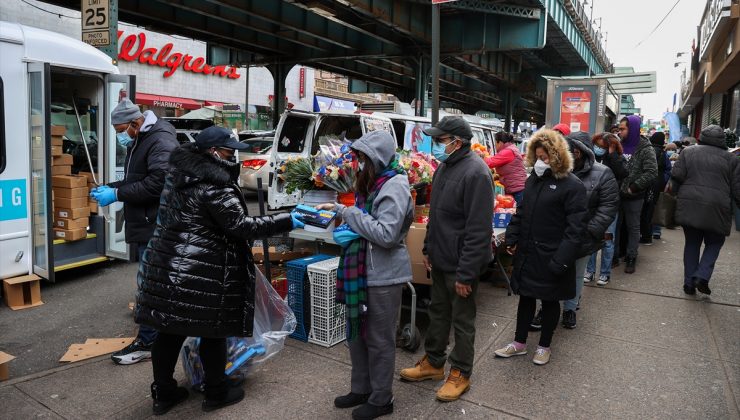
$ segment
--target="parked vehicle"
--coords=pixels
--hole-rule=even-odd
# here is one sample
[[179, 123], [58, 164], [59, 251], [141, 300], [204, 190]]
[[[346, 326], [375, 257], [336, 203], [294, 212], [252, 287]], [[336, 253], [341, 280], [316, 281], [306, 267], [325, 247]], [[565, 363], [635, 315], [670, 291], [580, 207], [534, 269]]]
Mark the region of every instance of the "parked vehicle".
[[178, 118], [174, 117], [165, 117], [164, 119], [172, 124], [176, 130], [177, 139], [180, 144], [185, 144], [190, 142], [194, 142], [199, 132], [214, 125], [213, 120], [202, 119]]
[[275, 130], [244, 130], [238, 133], [239, 139], [241, 141], [259, 137], [274, 137]]
[[271, 159], [274, 141], [274, 137], [257, 137], [242, 141], [240, 142], [250, 146], [248, 150], [238, 152], [238, 157], [241, 163], [241, 171], [239, 180], [240, 186], [243, 190], [250, 191], [257, 191], [258, 187], [258, 179], [262, 178], [262, 186], [265, 190], [268, 186], [270, 170], [269, 163]]

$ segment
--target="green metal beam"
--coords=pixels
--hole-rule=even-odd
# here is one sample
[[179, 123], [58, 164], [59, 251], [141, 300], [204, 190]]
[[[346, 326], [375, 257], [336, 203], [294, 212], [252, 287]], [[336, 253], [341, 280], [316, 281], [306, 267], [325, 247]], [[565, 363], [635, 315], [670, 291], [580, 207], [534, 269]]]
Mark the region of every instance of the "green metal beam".
[[544, 5], [550, 17], [560, 30], [570, 42], [575, 50], [593, 72], [597, 74], [604, 73], [604, 69], [599, 63], [596, 57], [590, 47], [563, 5], [562, 0], [540, 0]]

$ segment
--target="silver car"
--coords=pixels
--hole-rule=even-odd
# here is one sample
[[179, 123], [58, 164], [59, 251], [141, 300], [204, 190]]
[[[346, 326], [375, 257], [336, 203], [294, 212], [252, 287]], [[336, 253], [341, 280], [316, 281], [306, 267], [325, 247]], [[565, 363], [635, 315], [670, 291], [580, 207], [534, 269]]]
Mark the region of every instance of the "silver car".
[[272, 151], [273, 141], [273, 137], [256, 137], [247, 140], [243, 140], [242, 143], [249, 145], [249, 149], [243, 151], [239, 151], [239, 160], [241, 163], [241, 170], [239, 183], [242, 190], [257, 191], [257, 179], [262, 178], [263, 189], [267, 190], [268, 186], [270, 169], [269, 164]]

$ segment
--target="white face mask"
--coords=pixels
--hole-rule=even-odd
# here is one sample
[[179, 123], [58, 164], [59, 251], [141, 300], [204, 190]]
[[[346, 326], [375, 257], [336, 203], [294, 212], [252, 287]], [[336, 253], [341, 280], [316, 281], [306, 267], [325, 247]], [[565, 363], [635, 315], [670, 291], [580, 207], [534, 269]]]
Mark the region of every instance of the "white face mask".
[[535, 173], [536, 173], [538, 177], [542, 176], [546, 170], [550, 168], [550, 165], [546, 163], [540, 159], [538, 159], [534, 166]]
[[358, 163], [358, 167], [359, 171], [363, 171], [365, 166], [365, 161], [361, 161], [359, 162]]

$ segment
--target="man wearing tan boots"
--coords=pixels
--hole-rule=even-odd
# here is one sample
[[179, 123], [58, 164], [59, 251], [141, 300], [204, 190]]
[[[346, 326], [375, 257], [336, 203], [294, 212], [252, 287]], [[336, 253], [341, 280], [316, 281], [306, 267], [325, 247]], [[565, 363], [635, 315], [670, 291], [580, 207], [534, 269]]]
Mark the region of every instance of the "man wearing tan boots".
[[[401, 379], [409, 381], [440, 380], [446, 376], [444, 366], [448, 358], [451, 366], [446, 382], [437, 392], [436, 398], [441, 401], [455, 401], [469, 389], [474, 357], [476, 304], [475, 299], [480, 276], [492, 257], [491, 247], [493, 195], [491, 172], [483, 161], [471, 149], [472, 131], [467, 122], [460, 117], [445, 117], [436, 126], [423, 131], [434, 139], [433, 154], [441, 163], [433, 180], [429, 222], [424, 247], [425, 263], [432, 276], [431, 304], [428, 311], [430, 323], [425, 340], [425, 356], [411, 368], [403, 369], [400, 373]], [[454, 347], [448, 356], [446, 352], [449, 339], [450, 328], [454, 330]]]

